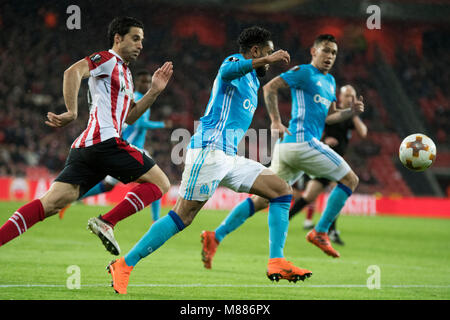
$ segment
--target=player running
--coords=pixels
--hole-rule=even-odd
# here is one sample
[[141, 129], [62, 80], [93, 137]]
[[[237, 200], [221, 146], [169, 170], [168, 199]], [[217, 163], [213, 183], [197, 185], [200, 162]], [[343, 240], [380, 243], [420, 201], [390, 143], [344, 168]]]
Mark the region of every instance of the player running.
[[[150, 229], [125, 256], [112, 262], [108, 267], [112, 277], [114, 290], [121, 294], [126, 294], [130, 273], [140, 260], [156, 250], [166, 241], [192, 223], [196, 215], [211, 196], [220, 184], [237, 192], [249, 192], [260, 195], [269, 202], [269, 222], [270, 254], [267, 275], [270, 279], [285, 279], [292, 281], [303, 280], [311, 275], [311, 271], [298, 268], [285, 259], [283, 253], [288, 224], [288, 213], [292, 196], [292, 190], [288, 184], [258, 162], [236, 155], [238, 145], [250, 125], [257, 105], [259, 82], [258, 77], [263, 77], [271, 64], [278, 62], [290, 63], [290, 56], [285, 50], [274, 51], [270, 32], [260, 27], [250, 27], [241, 33], [238, 40], [240, 53], [228, 56], [223, 62], [215, 79], [210, 98], [200, 124], [189, 145], [178, 199], [173, 209], [165, 216], [152, 225]], [[288, 130], [280, 122], [277, 127], [283, 133]]]
[[113, 236], [113, 228], [118, 222], [140, 210], [166, 193], [170, 186], [168, 178], [152, 159], [139, 150], [131, 146], [121, 138], [124, 123], [133, 124], [153, 103], [166, 86], [173, 72], [172, 62], [167, 62], [154, 73], [151, 87], [137, 103], [133, 103], [133, 87], [132, 76], [128, 66], [130, 62], [136, 60], [143, 48], [142, 43], [144, 35], [142, 22], [130, 17], [114, 18], [109, 26], [108, 33], [111, 49], [93, 54], [75, 63], [64, 72], [63, 93], [67, 111], [59, 115], [48, 111], [46, 124], [55, 128], [63, 127], [75, 120], [78, 114], [77, 96], [82, 79], [89, 78], [89, 91], [92, 98], [89, 120], [86, 130], [73, 142], [64, 168], [45, 195], [19, 208], [14, 214], [0, 229], [0, 246], [17, 237], [37, 223], [57, 213], [65, 206], [78, 199], [99, 182], [109, 175], [125, 183], [134, 181], [138, 183], [117, 206], [103, 216], [95, 219], [95, 231], [110, 252], [118, 254], [120, 250]]
[[[336, 152], [343, 157], [347, 149], [349, 141], [352, 135], [352, 130], [355, 130], [361, 138], [366, 138], [367, 134], [367, 127], [358, 115], [354, 115], [353, 117], [344, 121], [334, 124], [325, 126], [323, 138], [323, 142], [331, 147]], [[326, 178], [313, 177], [306, 183], [306, 187], [301, 197], [297, 200], [291, 208], [289, 214], [289, 220], [303, 209], [307, 205], [313, 206], [314, 202], [320, 193], [322, 193], [330, 184], [334, 186], [334, 182]], [[340, 90], [338, 109], [342, 110], [351, 107], [352, 103], [356, 98], [356, 90], [350, 85], [344, 85]], [[344, 245], [336, 226], [337, 217], [333, 222], [328, 232], [330, 240], [337, 244]], [[304, 226], [313, 224], [311, 214], [307, 220], [306, 218]]]
[[[138, 120], [133, 124], [126, 126], [122, 134], [122, 138], [131, 144], [132, 146], [136, 147], [145, 152], [144, 148], [147, 130], [151, 129], [166, 128], [171, 128], [171, 121], [149, 121], [151, 109], [149, 107]], [[146, 70], [141, 70], [136, 73], [134, 100], [135, 102], [139, 101], [150, 88], [151, 86], [151, 74]], [[91, 196], [111, 191], [119, 181], [111, 176], [108, 176], [92, 188], [80, 198], [80, 200]], [[159, 199], [151, 203], [151, 208], [152, 220], [155, 221], [159, 218], [161, 207], [161, 200]], [[59, 217], [62, 219], [66, 210], [70, 205], [68, 205], [59, 212]]]
[[[322, 135], [325, 123], [330, 124], [343, 121], [363, 112], [364, 106], [362, 99], [352, 102], [351, 108], [340, 110], [336, 109], [335, 80], [329, 72], [335, 61], [338, 49], [335, 38], [331, 35], [324, 34], [317, 37], [311, 49], [312, 60], [310, 64], [297, 66], [273, 79], [264, 86], [264, 98], [272, 123], [270, 128], [277, 128], [282, 126], [278, 108], [278, 90], [282, 88], [290, 88], [292, 101], [291, 118], [288, 129], [293, 135], [286, 135], [275, 145], [270, 169], [291, 185], [301, 177], [304, 172], [316, 176], [322, 176], [334, 181], [340, 181], [331, 193], [327, 205], [317, 226], [307, 234], [307, 239], [329, 255], [339, 258], [339, 253], [331, 246], [327, 233], [330, 226], [346, 201], [358, 184], [358, 178], [341, 156], [319, 140]], [[256, 212], [267, 207], [268, 201], [256, 194], [237, 205], [215, 231], [203, 231], [201, 235], [202, 241], [202, 259], [206, 268], [211, 268], [213, 258], [218, 245], [226, 235], [235, 230]]]

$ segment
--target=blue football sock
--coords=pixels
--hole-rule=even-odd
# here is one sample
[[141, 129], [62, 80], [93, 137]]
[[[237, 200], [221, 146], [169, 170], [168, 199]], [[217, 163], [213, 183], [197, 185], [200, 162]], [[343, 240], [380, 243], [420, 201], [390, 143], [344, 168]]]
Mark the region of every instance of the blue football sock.
[[160, 216], [161, 204], [161, 199], [155, 200], [157, 201], [152, 202], [151, 207], [152, 217], [153, 221], [157, 221], [158, 220]]
[[289, 224], [289, 210], [292, 198], [292, 195], [286, 195], [270, 200], [268, 219], [269, 231], [269, 258], [283, 258], [284, 256], [283, 250], [286, 241], [288, 228]]
[[338, 183], [338, 185], [334, 188], [329, 197], [326, 207], [323, 212], [321, 217], [315, 228], [316, 232], [328, 232], [331, 225], [338, 215], [345, 204], [346, 200], [351, 196], [352, 190], [344, 184]]
[[170, 211], [167, 215], [157, 221], [151, 226], [149, 230], [136, 244], [128, 253], [125, 257], [125, 261], [128, 266], [134, 266], [143, 258], [144, 258], [157, 249], [175, 234], [184, 229], [185, 226], [181, 219], [174, 211]]
[[103, 181], [100, 182], [89, 190], [88, 192], [83, 195], [80, 199], [82, 199], [99, 194], [104, 193], [105, 191], [105, 187], [103, 183]]
[[236, 229], [240, 226], [245, 222], [247, 218], [251, 217], [255, 212], [254, 205], [253, 201], [249, 198], [243, 201], [233, 208], [233, 209], [230, 213], [215, 231], [215, 236], [217, 241], [221, 242], [224, 237]]

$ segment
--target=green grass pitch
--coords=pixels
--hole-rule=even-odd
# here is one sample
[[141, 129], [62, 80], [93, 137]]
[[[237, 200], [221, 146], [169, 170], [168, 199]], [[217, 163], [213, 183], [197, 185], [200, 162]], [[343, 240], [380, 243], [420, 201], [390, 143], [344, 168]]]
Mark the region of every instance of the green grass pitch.
[[[219, 247], [211, 270], [204, 269], [200, 257], [200, 234], [202, 230], [214, 230], [226, 215], [227, 211], [202, 210], [192, 225], [171, 239], [157, 251], [140, 262], [132, 273], [127, 296], [116, 295], [110, 285], [111, 280], [104, 267], [114, 258], [105, 250], [99, 239], [88, 232], [86, 226], [88, 218], [105, 212], [110, 209], [106, 207], [94, 207], [77, 204], [68, 209], [62, 221], [55, 216], [36, 225], [20, 237], [0, 248], [0, 299], [117, 299], [210, 300], [221, 299], [228, 300], [355, 299], [450, 299], [450, 220], [388, 217], [363, 217], [345, 216], [340, 218], [338, 226], [346, 243], [344, 247], [335, 246], [342, 255], [337, 260], [327, 256], [305, 240], [306, 231], [302, 230], [303, 214], [291, 220], [285, 251], [286, 258], [298, 266], [312, 270], [313, 276], [304, 282], [290, 283], [284, 280], [272, 283], [265, 274], [268, 257], [268, 239], [267, 212], [257, 213], [239, 229], [225, 239]], [[148, 229], [152, 220], [149, 208], [117, 224], [115, 233], [124, 255]], [[81, 283], [81, 289], [68, 289], [66, 283], [71, 274], [67, 272], [69, 266], [79, 266]], [[10, 202], [0, 202], [0, 225], [4, 223], [21, 204]], [[372, 265], [378, 266], [380, 271], [380, 289], [370, 289], [366, 286]], [[164, 208], [161, 214], [166, 214], [169, 208]]]

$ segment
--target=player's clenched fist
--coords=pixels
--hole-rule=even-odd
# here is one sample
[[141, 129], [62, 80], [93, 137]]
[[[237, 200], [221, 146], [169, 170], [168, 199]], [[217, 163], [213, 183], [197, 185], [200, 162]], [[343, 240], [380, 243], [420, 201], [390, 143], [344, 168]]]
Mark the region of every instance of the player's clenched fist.
[[352, 104], [351, 108], [354, 115], [358, 115], [364, 112], [364, 106], [363, 97], [361, 96], [359, 96], [356, 100], [353, 96], [352, 100]]
[[268, 63], [272, 63], [280, 61], [282, 61], [289, 65], [290, 61], [290, 56], [288, 52], [284, 50], [280, 49], [281, 50], [278, 50], [267, 57]]

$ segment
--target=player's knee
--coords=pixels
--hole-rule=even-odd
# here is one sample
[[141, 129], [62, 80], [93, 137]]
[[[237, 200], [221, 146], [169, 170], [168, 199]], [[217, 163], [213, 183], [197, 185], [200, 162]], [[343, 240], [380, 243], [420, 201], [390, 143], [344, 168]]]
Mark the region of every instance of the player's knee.
[[168, 192], [170, 188], [171, 185], [169, 179], [166, 177], [167, 178], [163, 179], [162, 180], [158, 185], [158, 186], [160, 189], [162, 194], [164, 194]]
[[188, 211], [184, 211], [179, 214], [178, 214], [183, 223], [185, 227], [187, 227], [191, 224], [195, 217], [196, 213], [194, 210], [186, 210]]
[[340, 182], [346, 185], [347, 186], [353, 191], [355, 190], [359, 183], [359, 177], [352, 171], [350, 171]]
[[310, 194], [305, 194], [301, 196], [303, 197], [303, 199], [308, 203], [310, 203], [314, 201], [315, 199], [314, 195]]
[[41, 202], [44, 209], [45, 216], [48, 217], [53, 215], [57, 213], [66, 206], [72, 202], [76, 200], [77, 196], [73, 193], [68, 192], [70, 193], [56, 194], [48, 193], [41, 198]]
[[284, 181], [283, 182], [277, 190], [277, 197], [288, 195], [293, 195], [293, 190], [291, 186]]
[[254, 209], [256, 213], [257, 212], [260, 210], [267, 208], [269, 205], [269, 200], [266, 199], [262, 197], [255, 195], [254, 194], [251, 198], [252, 201], [254, 205]]

